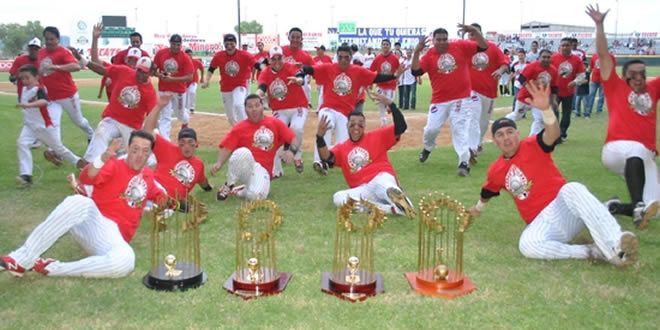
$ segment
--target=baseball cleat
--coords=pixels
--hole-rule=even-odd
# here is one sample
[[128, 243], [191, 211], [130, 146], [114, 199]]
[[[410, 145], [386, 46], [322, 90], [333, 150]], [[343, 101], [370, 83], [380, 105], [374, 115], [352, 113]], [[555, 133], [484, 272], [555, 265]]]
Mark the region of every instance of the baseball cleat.
[[216, 197], [218, 201], [222, 201], [227, 199], [231, 193], [233, 186], [234, 185], [229, 185], [226, 183], [225, 183], [220, 187], [218, 188], [217, 195]]
[[462, 177], [466, 177], [469, 175], [470, 169], [469, 165], [465, 162], [461, 162], [459, 166], [458, 165], [457, 175]]
[[313, 167], [316, 172], [320, 175], [325, 176], [327, 176], [328, 172], [328, 167], [326, 163], [324, 162], [314, 162]]
[[62, 165], [63, 162], [61, 158], [52, 150], [46, 149], [43, 154], [45, 159], [50, 162], [54, 164], [55, 166], [59, 166]]
[[477, 164], [478, 162], [478, 156], [477, 152], [476, 152], [471, 149], [469, 151], [470, 155], [469, 164], [470, 165], [472, 166]]
[[38, 258], [35, 263], [35, 264], [32, 269], [32, 271], [34, 271], [43, 275], [48, 275], [49, 271], [45, 269], [47, 266], [53, 262], [57, 261], [56, 260], [51, 258]]
[[419, 157], [419, 161], [423, 163], [427, 160], [431, 152], [425, 149], [424, 149], [420, 152]]
[[32, 176], [28, 175], [20, 175], [15, 178], [17, 185], [22, 188], [26, 188], [31, 186], [32, 184]]
[[0, 272], [5, 271], [9, 271], [10, 274], [16, 277], [22, 277], [26, 271], [24, 267], [20, 266], [12, 257], [8, 256], [3, 256], [1, 257], [0, 258]]
[[294, 163], [296, 172], [299, 173], [303, 173], [304, 169], [304, 165], [302, 160], [295, 160]]
[[386, 191], [388, 198], [393, 202], [397, 209], [411, 219], [415, 217], [416, 212], [410, 200], [403, 191], [399, 189], [394, 187], [389, 187]]
[[642, 202], [639, 202], [633, 212], [633, 222], [637, 229], [646, 229], [651, 219], [652, 218], [656, 217], [660, 208], [660, 201], [651, 201], [648, 205]]
[[624, 267], [632, 265], [636, 263], [638, 259], [638, 253], [639, 243], [637, 238], [633, 232], [624, 231], [621, 236], [619, 246], [619, 252], [617, 256], [613, 258], [613, 262], [616, 266], [620, 267]]

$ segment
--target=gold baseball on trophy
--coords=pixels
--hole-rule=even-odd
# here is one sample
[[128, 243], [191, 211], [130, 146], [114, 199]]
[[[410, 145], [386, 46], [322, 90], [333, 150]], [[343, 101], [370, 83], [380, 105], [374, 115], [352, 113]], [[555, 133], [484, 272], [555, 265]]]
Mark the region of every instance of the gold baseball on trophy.
[[253, 257], [249, 259], [247, 263], [248, 267], [248, 278], [252, 283], [256, 283], [261, 282], [263, 276], [260, 269], [259, 261], [257, 258]]
[[357, 275], [359, 267], [360, 262], [359, 258], [355, 256], [351, 256], [348, 260], [347, 267], [349, 271], [349, 274], [345, 279], [346, 282], [352, 284], [356, 284], [360, 282], [360, 277], [361, 276]]
[[166, 276], [171, 277], [175, 277], [179, 276], [182, 272], [181, 270], [177, 270], [176, 267], [176, 257], [172, 254], [170, 254], [165, 257], [164, 263], [167, 270], [165, 274]]
[[440, 264], [434, 268], [434, 280], [438, 281], [442, 281], [446, 280], [449, 272], [449, 270], [447, 266], [443, 264]]

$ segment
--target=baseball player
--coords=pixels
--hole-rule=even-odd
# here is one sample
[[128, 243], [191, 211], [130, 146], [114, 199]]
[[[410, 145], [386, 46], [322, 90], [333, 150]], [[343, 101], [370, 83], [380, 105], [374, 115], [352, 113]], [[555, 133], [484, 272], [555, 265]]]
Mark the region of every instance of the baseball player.
[[[472, 56], [470, 68], [470, 77], [472, 89], [471, 95], [473, 99], [471, 112], [471, 116], [468, 136], [470, 152], [470, 163], [475, 164], [477, 160], [478, 152], [481, 148], [481, 143], [488, 128], [497, 93], [498, 82], [502, 75], [508, 72], [510, 61], [508, 56], [505, 56], [496, 44], [488, 41], [488, 48], [484, 51], [478, 52]], [[478, 42], [476, 35], [473, 33], [469, 33], [468, 38], [473, 41]], [[481, 33], [482, 32], [481, 25], [474, 23], [470, 25], [474, 27]]]
[[[381, 43], [381, 53], [376, 56], [371, 63], [369, 70], [384, 74], [390, 74], [397, 71], [400, 65], [398, 58], [391, 52], [391, 43], [389, 39], [383, 39]], [[395, 96], [395, 91], [397, 87], [397, 80], [377, 84], [377, 93], [384, 96], [388, 99], [392, 100]], [[388, 123], [387, 114], [388, 113], [387, 104], [377, 104], [380, 115], [381, 127], [385, 127]]]
[[560, 126], [561, 128], [561, 138], [560, 143], [567, 139], [567, 133], [570, 123], [576, 86], [586, 81], [585, 68], [584, 64], [580, 57], [572, 54], [572, 38], [567, 37], [560, 40], [560, 52], [552, 54], [551, 61], [552, 65], [556, 67], [558, 72], [557, 83], [558, 89], [557, 96], [558, 104], [561, 104], [561, 116], [556, 108], [555, 111], [557, 117], [561, 117]]
[[279, 147], [283, 145], [285, 150], [281, 157], [287, 162], [292, 162], [295, 154], [300, 146], [293, 143], [296, 137], [294, 132], [281, 121], [272, 117], [265, 117], [263, 111], [263, 105], [260, 97], [255, 94], [251, 94], [246, 97], [245, 104], [247, 119], [240, 122], [231, 129], [219, 144], [219, 152], [217, 162], [213, 164], [210, 171], [213, 176], [218, 172], [224, 164], [228, 162], [227, 180], [219, 189], [217, 195], [218, 200], [224, 200], [232, 194], [248, 200], [258, 200], [267, 198], [270, 187], [270, 182], [275, 154]]
[[60, 138], [58, 123], [52, 120], [54, 113], [62, 113], [59, 104], [50, 102], [45, 88], [39, 85], [38, 69], [29, 63], [19, 68], [18, 75], [22, 85], [21, 98], [16, 107], [23, 110], [23, 127], [17, 141], [17, 153], [19, 168], [19, 175], [16, 180], [20, 187], [29, 187], [32, 183], [33, 165], [32, 154], [30, 147], [36, 140], [40, 141], [48, 147], [59, 159], [63, 159], [80, 168], [85, 165], [80, 158], [64, 146]]
[[185, 107], [186, 101], [185, 99], [187, 82], [192, 81], [194, 68], [190, 57], [181, 50], [182, 37], [177, 34], [173, 34], [170, 38], [170, 47], [159, 50], [154, 57], [153, 63], [156, 67], [157, 73], [159, 79], [158, 86], [159, 95], [172, 95], [169, 105], [165, 107], [161, 113], [159, 124], [160, 135], [169, 141], [170, 135], [172, 116], [173, 112], [182, 123], [181, 128], [187, 127], [189, 122], [189, 113]]
[[[323, 103], [318, 114], [319, 121], [328, 121], [328, 128], [324, 137], [327, 145], [331, 146], [331, 135], [334, 130], [336, 143], [340, 143], [348, 139], [347, 122], [347, 115], [354, 111], [360, 89], [375, 83], [385, 82], [397, 79], [403, 72], [402, 66], [393, 74], [378, 74], [365, 68], [351, 64], [352, 54], [349, 46], [340, 46], [337, 50], [338, 63], [322, 64], [311, 66], [303, 66], [303, 72], [314, 77], [317, 84], [323, 86]], [[314, 161], [314, 169], [321, 175], [327, 175], [327, 164], [322, 163], [315, 147]]]
[[[525, 102], [543, 111], [544, 131], [535, 136], [528, 137], [521, 141], [515, 122], [507, 118], [500, 118], [493, 123], [491, 129], [494, 142], [503, 153], [489, 168], [486, 181], [482, 187], [480, 200], [469, 210], [473, 216], [479, 216], [491, 198], [499, 195], [500, 190], [504, 189], [511, 194], [521, 216], [527, 224], [519, 240], [519, 248], [524, 257], [538, 259], [596, 259], [605, 260], [617, 266], [626, 266], [635, 263], [637, 259], [638, 240], [632, 232], [622, 232], [616, 220], [600, 202], [581, 183], [573, 182], [568, 184], [552, 160], [551, 153], [560, 135], [560, 129], [554, 114], [549, 108], [549, 87], [532, 80], [526, 83], [526, 88], [531, 96]], [[595, 243], [585, 245], [569, 244], [586, 226]]]
[[611, 171], [624, 177], [631, 199], [630, 203], [622, 203], [617, 197], [607, 202], [610, 211], [614, 214], [623, 214], [633, 217], [634, 224], [641, 229], [646, 228], [650, 219], [658, 216], [660, 209], [660, 186], [656, 161], [657, 150], [656, 143], [657, 115], [657, 103], [660, 96], [660, 77], [646, 81], [646, 67], [642, 60], [632, 60], [625, 63], [622, 70], [622, 79], [615, 71], [615, 64], [608, 53], [607, 41], [603, 28], [603, 22], [608, 12], [603, 13], [589, 5], [586, 11], [596, 24], [596, 45], [600, 61], [600, 74], [604, 88], [609, 116], [607, 134], [602, 153], [603, 164]]
[[225, 50], [217, 52], [213, 57], [209, 66], [202, 88], [208, 88], [210, 82], [216, 68], [220, 68], [220, 90], [226, 115], [231, 126], [235, 125], [239, 122], [246, 118], [244, 102], [246, 96], [248, 92], [248, 84], [253, 66], [255, 66], [255, 61], [252, 55], [246, 51], [241, 50], [236, 48], [236, 37], [232, 34], [226, 34], [223, 38], [223, 42]]
[[551, 63], [552, 52], [546, 49], [540, 51], [538, 60], [531, 63], [527, 64], [517, 79], [522, 85], [516, 100], [514, 111], [506, 115], [506, 117], [515, 121], [522, 119], [524, 114], [531, 109], [533, 117], [530, 132], [530, 136], [534, 136], [541, 132], [544, 126], [543, 121], [543, 114], [542, 110], [532, 107], [524, 101], [530, 96], [525, 87], [524, 83], [529, 80], [534, 80], [546, 86], [550, 86], [551, 92], [551, 103], [555, 108], [558, 89], [557, 84], [557, 69]]
[[[320, 45], [322, 46], [317, 47], [317, 56], [313, 57], [313, 62], [317, 65], [325, 63], [331, 63], [333, 62], [331, 57], [325, 54], [326, 49], [324, 45]], [[318, 97], [317, 112], [320, 110], [320, 106], [322, 105], [323, 101], [323, 87], [318, 85], [317, 86], [317, 93]]]
[[186, 49], [185, 53], [190, 57], [193, 64], [194, 69], [193, 74], [193, 80], [188, 83], [186, 94], [186, 109], [192, 114], [194, 113], [196, 106], [197, 85], [200, 80], [200, 73], [201, 75], [201, 80], [204, 81], [204, 65], [200, 59], [196, 59], [192, 57], [193, 55], [192, 49]]
[[9, 72], [9, 79], [11, 83], [16, 84], [17, 88], [18, 99], [20, 102], [22, 90], [23, 85], [18, 73], [19, 69], [26, 64], [30, 64], [38, 68], [38, 53], [41, 47], [41, 43], [40, 39], [35, 37], [29, 42], [27, 47], [28, 53], [18, 56], [13, 62]]
[[478, 29], [473, 26], [459, 24], [460, 32], [473, 34], [476, 41], [460, 40], [448, 42], [448, 31], [440, 27], [434, 31], [432, 37], [433, 46], [420, 61], [420, 54], [430, 40], [421, 37], [414, 50], [411, 71], [414, 76], [419, 76], [428, 73], [432, 89], [432, 98], [426, 124], [423, 135], [423, 148], [419, 155], [420, 162], [425, 162], [436, 144], [435, 140], [442, 126], [449, 117], [451, 124], [452, 142], [458, 157], [458, 176], [468, 176], [470, 169], [468, 161], [470, 157], [468, 135], [472, 100], [470, 94], [472, 89], [469, 72], [469, 67], [474, 54], [488, 50], [488, 44]]
[[373, 131], [365, 133], [366, 120], [364, 114], [358, 111], [349, 114], [348, 121], [349, 140], [340, 143], [329, 149], [326, 144], [324, 137], [329, 125], [329, 120], [323, 120], [319, 122], [316, 137], [316, 143], [322, 160], [332, 166], [337, 166], [341, 168], [345, 179], [350, 189], [339, 191], [334, 194], [333, 199], [335, 206], [340, 207], [351, 199], [356, 200], [364, 199], [371, 202], [386, 213], [404, 215], [413, 218], [415, 214], [414, 208], [410, 200], [399, 186], [396, 178], [396, 174], [388, 158], [387, 153], [398, 141], [407, 128], [404, 116], [387, 95], [379, 94], [374, 96], [380, 104], [385, 104], [392, 113], [393, 125], [389, 125]]
[[[21, 277], [27, 269], [50, 276], [116, 277], [125, 277], [133, 271], [135, 263], [135, 254], [129, 243], [139, 224], [143, 209], [147, 200], [154, 200], [163, 204], [167, 199], [166, 193], [155, 185], [152, 172], [145, 165], [154, 145], [154, 139], [152, 135], [143, 131], [136, 131], [131, 134], [126, 159], [118, 159], [113, 156], [121, 146], [121, 140], [115, 140], [104, 154], [82, 170], [80, 177], [81, 183], [95, 186], [92, 198], [79, 195], [69, 196], [52, 211], [45, 221], [35, 228], [21, 247], [7, 255], [0, 258], [0, 271], [7, 271], [14, 276]], [[39, 257], [47, 250], [62, 236], [68, 232], [80, 244], [89, 256], [80, 260], [71, 262], [62, 262], [52, 259]]]
[[[307, 103], [307, 99], [301, 86], [304, 82], [303, 77], [299, 75], [300, 70], [296, 65], [288, 63], [284, 63], [282, 47], [274, 46], [269, 51], [269, 66], [263, 69], [258, 78], [258, 87], [257, 94], [263, 98], [268, 94], [268, 103], [273, 112], [273, 117], [282, 121], [295, 132], [296, 136], [295, 145], [302, 145], [303, 131], [308, 112]], [[275, 159], [272, 173], [273, 177], [279, 177], [283, 175], [281, 160], [281, 154], [282, 150], [279, 150]], [[302, 151], [298, 150], [294, 159], [295, 168], [298, 173], [302, 173], [304, 169], [302, 158]]]
[[[81, 128], [87, 136], [88, 142], [92, 137], [94, 132], [87, 119], [83, 116], [80, 104], [80, 99], [78, 91], [72, 77], [71, 72], [75, 72], [80, 70], [80, 66], [77, 61], [69, 50], [59, 45], [60, 37], [59, 30], [55, 27], [49, 26], [44, 29], [43, 34], [45, 46], [39, 50], [38, 57], [38, 66], [41, 77], [41, 82], [47, 89], [52, 102], [57, 103], [65, 110], [75, 125]], [[57, 122], [58, 128], [60, 123], [61, 113], [54, 115], [53, 120]]]
[[[313, 59], [309, 53], [303, 49], [303, 33], [301, 29], [297, 27], [294, 27], [289, 30], [288, 35], [289, 44], [282, 47], [284, 58], [284, 62], [299, 65], [309, 65], [307, 66], [315, 65]], [[311, 108], [311, 89], [309, 76], [306, 75], [303, 87], [308, 103], [308, 107]]]
[[122, 50], [115, 54], [112, 60], [112, 64], [125, 64], [130, 66], [129, 60], [129, 56], [128, 56], [132, 49], [137, 48], [140, 52], [140, 57], [148, 57], [151, 55], [146, 51], [140, 48], [143, 42], [141, 34], [137, 32], [134, 32], [129, 35], [130, 47]]

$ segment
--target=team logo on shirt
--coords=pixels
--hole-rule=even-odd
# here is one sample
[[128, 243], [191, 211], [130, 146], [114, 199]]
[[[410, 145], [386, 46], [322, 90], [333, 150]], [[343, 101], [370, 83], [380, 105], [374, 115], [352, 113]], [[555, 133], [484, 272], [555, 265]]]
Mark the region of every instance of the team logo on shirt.
[[594, 65], [594, 66], [596, 69], [600, 69], [600, 59], [596, 59]]
[[168, 74], [176, 73], [178, 70], [178, 64], [176, 60], [172, 58], [166, 59], [163, 65], [164, 69], [164, 72]]
[[270, 150], [273, 146], [274, 142], [274, 135], [272, 131], [266, 127], [262, 126], [256, 130], [253, 136], [253, 147], [266, 151]]
[[170, 174], [178, 181], [183, 185], [188, 186], [192, 183], [195, 176], [195, 171], [192, 165], [186, 160], [181, 160], [175, 165], [173, 169], [170, 170]]
[[125, 108], [132, 109], [136, 108], [140, 101], [141, 97], [139, 90], [136, 86], [125, 86], [121, 91], [119, 97], [119, 101]]
[[380, 67], [380, 72], [383, 74], [388, 74], [392, 73], [392, 67], [391, 63], [390, 63], [386, 61], [382, 63]]
[[571, 63], [567, 61], [565, 61], [561, 63], [558, 68], [558, 73], [561, 77], [565, 78], [569, 77], [572, 73], [573, 71], [573, 67]]
[[542, 71], [544, 72], [539, 73], [537, 77], [537, 80], [542, 83], [543, 86], [548, 86], [550, 83], [552, 79], [552, 76], [546, 71]]
[[445, 74], [449, 74], [453, 72], [457, 67], [455, 58], [450, 54], [449, 53], [445, 53], [440, 56], [437, 62], [438, 71], [441, 73]]
[[352, 81], [350, 77], [344, 73], [341, 73], [334, 79], [333, 84], [333, 90], [336, 94], [340, 96], [344, 96], [349, 95], [352, 91]]
[[285, 99], [288, 93], [288, 89], [286, 84], [283, 80], [278, 77], [274, 80], [273, 80], [269, 86], [269, 93], [273, 99], [275, 99], [279, 101], [281, 101]]
[[39, 71], [41, 75], [45, 77], [49, 75], [54, 71], [48, 68], [53, 64], [51, 57], [44, 57], [40, 62], [39, 67]]
[[134, 208], [141, 208], [143, 203], [146, 198], [147, 192], [147, 184], [142, 177], [141, 173], [140, 175], [133, 176], [129, 182], [126, 189], [122, 194], [121, 197], [125, 199], [129, 207]]
[[516, 165], [512, 165], [509, 169], [505, 177], [505, 188], [516, 198], [521, 201], [527, 199], [529, 196], [529, 192], [534, 182], [529, 181], [521, 170]]
[[354, 173], [360, 170], [371, 162], [369, 155], [369, 152], [365, 149], [361, 147], [354, 147], [349, 153], [347, 158], [351, 173]]
[[488, 55], [484, 52], [477, 52], [472, 58], [472, 64], [474, 69], [478, 71], [482, 71], [486, 69], [488, 67], [489, 63], [489, 59]]
[[224, 69], [225, 72], [228, 76], [233, 77], [237, 76], [240, 70], [240, 66], [236, 61], [232, 60], [230, 60], [225, 64]]
[[630, 106], [634, 111], [643, 116], [649, 115], [652, 111], [652, 100], [649, 94], [646, 92], [642, 94], [636, 93], [632, 90], [628, 96], [628, 102]]

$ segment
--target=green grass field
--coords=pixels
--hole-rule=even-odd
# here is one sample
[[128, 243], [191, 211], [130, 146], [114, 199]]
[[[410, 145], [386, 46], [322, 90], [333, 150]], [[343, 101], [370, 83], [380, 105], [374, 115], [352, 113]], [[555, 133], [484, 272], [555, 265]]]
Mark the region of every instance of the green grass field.
[[[640, 242], [640, 262], [637, 268], [617, 269], [606, 263], [591, 263], [583, 260], [541, 261], [522, 258], [518, 250], [518, 238], [524, 226], [509, 196], [494, 199], [466, 234], [464, 270], [478, 288], [473, 294], [452, 301], [419, 296], [411, 290], [402, 273], [415, 270], [417, 257], [417, 223], [401, 217], [392, 217], [376, 232], [375, 267], [384, 277], [386, 292], [363, 303], [351, 304], [320, 292], [320, 273], [331, 269], [335, 229], [335, 209], [332, 203], [332, 193], [346, 187], [340, 171], [334, 169], [328, 177], [319, 177], [309, 169], [299, 176], [289, 165], [285, 177], [272, 183], [270, 196], [282, 209], [285, 218], [276, 238], [279, 270], [293, 272], [293, 278], [284, 294], [246, 302], [224, 291], [222, 285], [234, 270], [235, 218], [240, 202], [235, 199], [217, 203], [213, 194], [195, 190], [196, 195], [209, 206], [210, 218], [201, 228], [201, 249], [203, 266], [210, 279], [202, 288], [181, 293], [154, 292], [145, 288], [140, 281], [149, 269], [149, 223], [144, 220], [131, 244], [137, 257], [135, 273], [124, 279], [48, 278], [31, 272], [19, 279], [0, 273], [0, 328], [288, 328], [299, 329], [322, 328], [593, 328], [655, 329], [660, 322], [657, 310], [660, 305], [660, 224], [652, 222], [648, 231], [635, 231], [629, 218], [619, 217], [622, 227], [638, 234]], [[27, 236], [70, 191], [64, 175], [75, 170], [70, 166], [54, 167], [44, 160], [39, 149], [35, 151], [35, 185], [29, 189], [17, 189], [13, 181], [17, 173], [15, 141], [21, 125], [20, 112], [14, 109], [15, 97], [0, 95], [0, 156], [0, 250], [3, 255], [21, 244]], [[422, 165], [417, 160], [418, 149], [402, 150], [389, 154], [403, 186], [415, 201], [431, 191], [445, 192], [469, 206], [477, 201], [487, 166], [499, 155], [493, 145], [487, 145], [485, 153], [466, 179], [455, 176], [455, 153], [450, 147], [441, 147]], [[628, 199], [624, 181], [606, 170], [599, 159], [608, 119], [601, 114], [590, 120], [574, 119], [570, 132], [570, 140], [555, 151], [554, 159], [568, 180], [582, 182], [601, 200], [616, 195]], [[65, 236], [44, 256], [65, 260], [80, 259], [85, 254], [69, 236]], [[84, 136], [65, 116], [63, 129], [64, 143], [80, 155], [86, 147]], [[217, 112], [221, 103], [215, 85], [212, 90], [201, 92], [198, 109]], [[428, 89], [418, 92], [418, 112], [425, 112], [429, 97]], [[101, 107], [85, 105], [85, 114], [94, 123], [98, 122]], [[208, 165], [216, 156], [216, 149], [202, 148], [198, 152]], [[91, 99], [97, 89], [81, 90], [83, 99]], [[521, 134], [527, 135], [530, 119], [520, 122]], [[211, 179], [213, 185], [220, 185], [224, 181], [224, 172]], [[510, 98], [502, 98], [497, 104], [510, 104]], [[311, 153], [305, 153], [305, 160], [311, 165]], [[585, 232], [579, 240], [589, 240]]]

